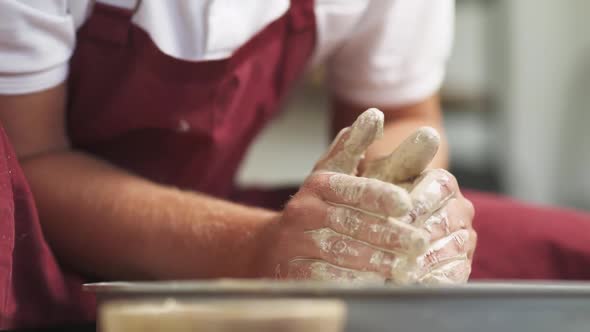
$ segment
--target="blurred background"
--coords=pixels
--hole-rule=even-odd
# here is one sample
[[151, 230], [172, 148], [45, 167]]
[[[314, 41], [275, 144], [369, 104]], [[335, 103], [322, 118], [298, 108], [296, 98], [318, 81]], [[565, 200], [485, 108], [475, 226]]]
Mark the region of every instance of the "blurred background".
[[[573, 207], [590, 210], [590, 140], [590, 57], [590, 36], [587, 25], [590, 0], [572, 0], [565, 2], [557, 0], [457, 0], [454, 53], [448, 66], [447, 77], [442, 92], [445, 123], [451, 146], [451, 169], [463, 187], [505, 194], [530, 202]], [[256, 185], [276, 187], [300, 184], [329, 143], [327, 100], [321, 84], [321, 77], [317, 73], [310, 76], [294, 94], [283, 113], [260, 136], [250, 151], [239, 176], [239, 181], [243, 186]]]

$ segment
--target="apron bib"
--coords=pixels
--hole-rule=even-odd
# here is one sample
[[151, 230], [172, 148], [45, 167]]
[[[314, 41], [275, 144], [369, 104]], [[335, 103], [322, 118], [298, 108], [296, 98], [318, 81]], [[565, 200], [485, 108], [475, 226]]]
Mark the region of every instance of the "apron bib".
[[299, 74], [303, 72], [315, 46], [316, 32], [314, 8], [312, 0], [293, 0], [289, 10], [242, 46], [229, 59], [193, 62], [176, 59], [160, 51], [145, 31], [131, 23], [132, 12], [98, 3], [86, 24], [79, 30], [76, 50], [72, 59], [69, 82], [70, 100], [68, 115], [69, 135], [75, 147], [98, 156], [135, 173], [157, 182], [202, 192], [222, 198], [229, 198], [234, 190], [234, 177], [247, 149], [255, 136], [278, 110], [280, 101]]

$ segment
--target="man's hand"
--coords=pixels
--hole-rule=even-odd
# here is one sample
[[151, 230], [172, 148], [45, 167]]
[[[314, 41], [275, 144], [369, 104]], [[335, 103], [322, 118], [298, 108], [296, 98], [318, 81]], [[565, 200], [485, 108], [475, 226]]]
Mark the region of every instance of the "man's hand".
[[409, 214], [401, 220], [426, 230], [430, 235], [430, 245], [427, 251], [419, 259], [418, 281], [424, 283], [447, 283], [466, 282], [470, 274], [472, 261], [477, 239], [477, 235], [472, 226], [474, 211], [473, 205], [461, 193], [456, 180], [452, 174], [443, 169], [434, 169], [425, 172], [413, 182], [410, 193], [413, 207]]
[[361, 177], [356, 176], [366, 148], [380, 135], [383, 124], [383, 115], [373, 108], [362, 114], [353, 125], [341, 131], [327, 153], [318, 163], [299, 191], [287, 205], [278, 222], [271, 227], [270, 241], [261, 245], [265, 252], [260, 259], [263, 274], [282, 278], [328, 280], [348, 282], [387, 281], [398, 283], [427, 282], [459, 282], [467, 279], [470, 269], [470, 261], [475, 243], [475, 234], [471, 228], [472, 206], [461, 196], [454, 178], [447, 171], [437, 170], [423, 172], [436, 152], [439, 142], [436, 131], [424, 127], [407, 140], [388, 157], [368, 163]]
[[410, 212], [397, 220], [427, 231], [430, 235], [430, 244], [426, 252], [419, 257], [417, 270], [415, 275], [416, 281], [426, 283], [445, 283], [466, 282], [470, 274], [473, 255], [478, 237], [472, 227], [474, 212], [473, 205], [461, 193], [456, 180], [448, 171], [441, 169], [426, 170], [420, 174], [415, 172], [427, 167], [434, 157], [440, 143], [440, 137], [434, 129], [427, 127], [422, 127], [401, 143], [399, 147], [386, 157], [368, 162], [362, 176], [397, 184], [409, 190], [412, 204]]
[[352, 126], [342, 130], [327, 153], [318, 163], [299, 191], [287, 205], [274, 227], [262, 258], [266, 275], [298, 279], [332, 280], [349, 282], [360, 281], [374, 281], [383, 282], [391, 279], [402, 282], [407, 280], [409, 268], [427, 248], [429, 236], [426, 231], [396, 219], [409, 214], [411, 207], [411, 197], [405, 189], [384, 181], [354, 176], [368, 146], [379, 136], [383, 123], [383, 114], [376, 110], [371, 110], [362, 114]]

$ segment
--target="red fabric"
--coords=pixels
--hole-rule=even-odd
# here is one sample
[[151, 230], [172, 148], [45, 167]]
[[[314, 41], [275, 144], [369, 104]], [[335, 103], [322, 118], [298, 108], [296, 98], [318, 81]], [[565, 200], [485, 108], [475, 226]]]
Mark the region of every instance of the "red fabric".
[[71, 274], [62, 273], [44, 238], [39, 224], [33, 197], [4, 131], [0, 126], [0, 329], [16, 328], [84, 321], [92, 318], [93, 298], [88, 294], [82, 294], [80, 287], [80, 279]]
[[590, 280], [590, 214], [571, 210], [534, 206], [494, 195], [468, 191], [464, 195], [473, 202], [476, 210], [473, 226], [478, 233], [478, 245], [474, 257], [472, 279], [565, 279]]

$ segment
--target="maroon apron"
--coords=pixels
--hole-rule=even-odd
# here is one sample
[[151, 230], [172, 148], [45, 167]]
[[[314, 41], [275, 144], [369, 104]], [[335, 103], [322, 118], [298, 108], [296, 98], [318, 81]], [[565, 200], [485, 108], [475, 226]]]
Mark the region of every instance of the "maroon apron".
[[132, 11], [97, 4], [90, 18], [79, 31], [77, 45], [71, 64], [69, 83], [70, 100], [68, 118], [69, 135], [75, 147], [101, 157], [117, 165], [157, 182], [207, 193], [219, 197], [228, 198], [234, 190], [234, 177], [248, 147], [257, 133], [278, 109], [282, 97], [307, 64], [315, 45], [315, 14], [312, 0], [293, 0], [287, 13], [273, 22], [242, 46], [228, 59], [198, 62], [180, 60], [162, 53], [146, 32], [131, 22]]
[[475, 252], [471, 279], [551, 279], [574, 280], [590, 280], [590, 214], [572, 210], [536, 206], [525, 204], [503, 197], [471, 191], [466, 191], [465, 196], [473, 202], [476, 211], [473, 225], [478, 234], [478, 246]]
[[91, 319], [93, 315], [93, 298], [88, 294], [83, 294], [80, 289], [81, 279], [73, 275], [62, 271], [43, 236], [33, 198], [23, 173], [19, 165], [15, 154], [3, 129], [0, 124], [0, 329], [55, 325], [53, 324], [73, 323]]
[[[304, 68], [314, 47], [316, 31], [313, 0], [293, 0], [287, 13], [272, 23], [236, 51], [229, 59], [201, 62], [179, 60], [162, 53], [145, 32], [131, 23], [132, 11], [97, 4], [88, 20], [79, 31], [76, 50], [71, 62], [69, 84], [68, 129], [74, 146], [157, 182], [200, 191], [224, 198], [237, 198], [233, 184], [236, 170], [254, 136], [278, 109], [281, 98]], [[80, 279], [60, 269], [42, 234], [32, 196], [6, 136], [0, 127], [0, 328], [50, 325], [92, 319], [93, 303], [81, 293]], [[590, 217], [579, 213], [535, 208], [493, 197], [473, 193], [469, 195], [477, 209], [475, 226], [479, 233], [480, 245], [475, 257], [473, 276], [479, 278], [590, 278], [590, 240]], [[277, 205], [285, 202], [275, 192], [272, 197]]]

